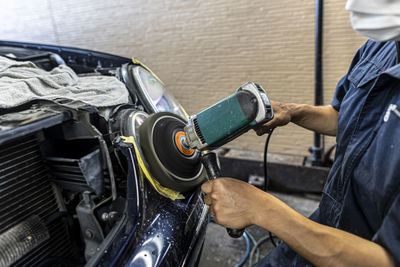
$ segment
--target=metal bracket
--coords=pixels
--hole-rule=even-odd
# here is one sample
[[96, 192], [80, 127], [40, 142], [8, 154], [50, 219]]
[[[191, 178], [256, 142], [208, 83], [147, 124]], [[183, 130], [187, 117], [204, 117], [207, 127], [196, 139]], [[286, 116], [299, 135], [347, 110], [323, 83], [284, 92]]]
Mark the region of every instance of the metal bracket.
[[82, 235], [84, 239], [85, 245], [85, 257], [88, 261], [97, 251], [97, 249], [104, 239], [104, 235], [101, 227], [99, 223], [94, 214], [94, 210], [96, 206], [89, 191], [86, 191], [82, 193], [83, 198], [76, 208], [76, 210], [79, 222]]

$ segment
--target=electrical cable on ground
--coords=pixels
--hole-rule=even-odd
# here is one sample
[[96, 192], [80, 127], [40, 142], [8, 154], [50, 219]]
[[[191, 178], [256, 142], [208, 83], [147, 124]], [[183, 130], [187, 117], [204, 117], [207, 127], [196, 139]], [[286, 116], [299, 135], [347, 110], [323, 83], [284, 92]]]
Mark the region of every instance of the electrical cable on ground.
[[270, 236], [265, 236], [259, 240], [253, 248], [250, 253], [249, 260], [249, 266], [252, 266], [253, 262], [252, 258], [253, 258], [255, 252], [258, 247], [266, 241], [270, 239]]
[[[255, 246], [257, 242], [256, 240], [251, 233], [247, 230], [245, 230], [245, 231], [249, 237], [253, 244], [253, 246]], [[257, 247], [256, 254], [256, 261], [258, 261], [260, 252], [258, 248]]]
[[242, 267], [244, 265], [248, 258], [250, 254], [250, 240], [248, 235], [245, 231], [243, 234], [243, 238], [245, 239], [246, 245], [246, 250], [245, 254], [242, 258], [239, 263], [238, 263], [233, 267]]

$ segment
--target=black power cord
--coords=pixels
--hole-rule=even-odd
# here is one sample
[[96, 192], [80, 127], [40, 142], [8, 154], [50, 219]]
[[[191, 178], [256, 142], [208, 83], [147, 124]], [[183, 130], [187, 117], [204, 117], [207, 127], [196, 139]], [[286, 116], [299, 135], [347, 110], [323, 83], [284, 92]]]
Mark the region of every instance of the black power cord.
[[[273, 132], [275, 128], [272, 128], [269, 133], [266, 140], [264, 151], [263, 163], [264, 173], [264, 191], [268, 192], [267, 191], [269, 184], [269, 182], [267, 174], [267, 155], [269, 142]], [[275, 241], [274, 240], [272, 233], [269, 231], [268, 230], [269, 238], [274, 247], [277, 247], [277, 245]]]
[[267, 190], [269, 186], [269, 181], [267, 175], [267, 155], [269, 142], [272, 134], [275, 128], [272, 128], [269, 133], [267, 137], [264, 149], [263, 163], [264, 175], [264, 191], [268, 191]]

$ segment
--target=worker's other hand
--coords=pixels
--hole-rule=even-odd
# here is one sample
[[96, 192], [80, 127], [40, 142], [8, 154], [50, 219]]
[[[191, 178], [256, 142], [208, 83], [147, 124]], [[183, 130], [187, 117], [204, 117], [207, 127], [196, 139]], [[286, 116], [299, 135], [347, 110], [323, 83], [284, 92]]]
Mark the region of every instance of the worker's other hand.
[[286, 125], [290, 122], [292, 118], [290, 110], [290, 105], [285, 103], [275, 101], [271, 101], [274, 113], [274, 118], [263, 125], [255, 129], [256, 133], [260, 136], [266, 133], [269, 133], [273, 128]]
[[237, 229], [244, 228], [255, 223], [255, 218], [259, 209], [263, 204], [263, 198], [266, 193], [249, 184], [239, 180], [230, 178], [217, 178], [203, 184], [201, 188], [206, 194], [204, 198], [204, 203], [210, 206], [210, 213], [213, 215], [215, 222], [226, 227]]

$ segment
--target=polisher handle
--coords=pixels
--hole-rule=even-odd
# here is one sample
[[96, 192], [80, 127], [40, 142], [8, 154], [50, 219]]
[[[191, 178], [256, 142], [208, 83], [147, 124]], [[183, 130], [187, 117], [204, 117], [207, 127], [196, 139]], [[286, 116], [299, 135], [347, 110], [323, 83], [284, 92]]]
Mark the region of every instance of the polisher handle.
[[215, 179], [219, 177], [221, 177], [221, 172], [219, 166], [218, 167], [217, 157], [216, 153], [212, 152], [208, 152], [203, 154], [202, 153], [201, 161], [206, 170], [207, 174], [210, 179]]
[[226, 228], [229, 235], [234, 238], [238, 238], [242, 236], [245, 230], [244, 228], [240, 229], [238, 229]]
[[[206, 170], [209, 179], [215, 179], [219, 177], [221, 177], [221, 173], [217, 160], [217, 155], [213, 152], [207, 152], [202, 155], [201, 160]], [[238, 238], [242, 236], [245, 229], [238, 229], [226, 228], [229, 235], [234, 238]]]

